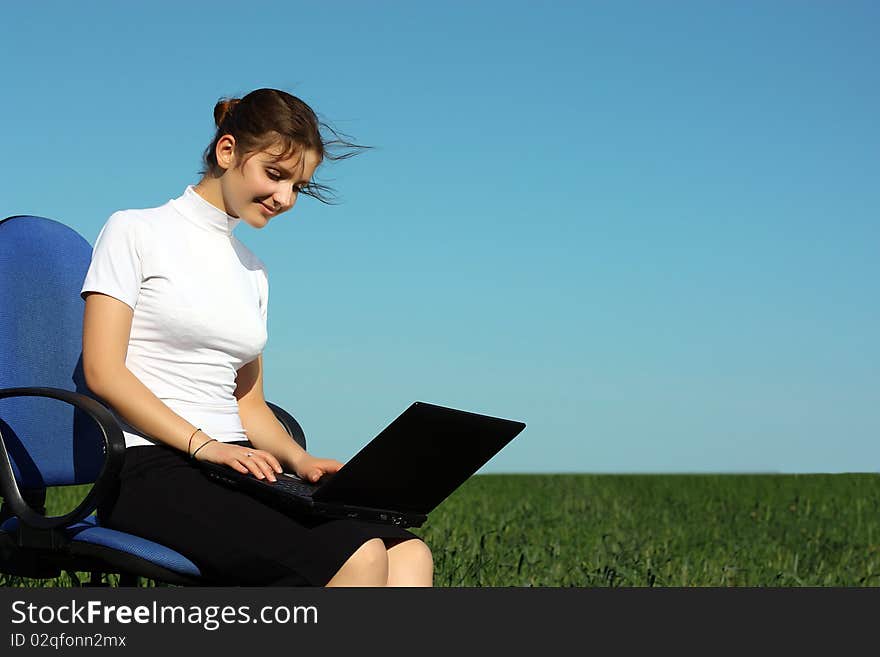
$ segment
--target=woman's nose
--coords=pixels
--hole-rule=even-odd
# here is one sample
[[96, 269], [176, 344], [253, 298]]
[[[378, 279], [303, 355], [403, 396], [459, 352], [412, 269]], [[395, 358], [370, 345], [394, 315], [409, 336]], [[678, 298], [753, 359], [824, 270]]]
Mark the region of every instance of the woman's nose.
[[293, 194], [291, 185], [285, 184], [281, 184], [273, 196], [273, 201], [278, 209], [287, 209], [291, 204]]

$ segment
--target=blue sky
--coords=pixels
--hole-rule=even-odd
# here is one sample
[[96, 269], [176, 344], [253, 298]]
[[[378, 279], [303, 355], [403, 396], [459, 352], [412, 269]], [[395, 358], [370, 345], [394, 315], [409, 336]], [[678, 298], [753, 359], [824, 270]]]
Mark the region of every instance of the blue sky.
[[880, 315], [877, 302], [880, 190], [877, 183], [880, 103], [878, 5], [868, 2], [609, 2], [295, 3], [43, 3], [5, 5], [0, 34], [2, 64], [0, 119], [6, 155], [0, 180], [0, 215], [36, 214], [64, 221], [91, 242], [114, 210], [160, 205], [197, 180], [201, 153], [213, 135], [212, 108], [217, 99], [269, 85], [302, 97], [332, 126], [375, 148], [350, 160], [321, 166], [316, 180], [334, 185], [342, 203], [331, 208], [307, 197], [261, 232], [241, 224], [235, 233], [266, 262], [270, 273], [269, 341], [266, 348], [266, 397], [292, 411], [305, 427], [313, 454], [346, 460], [415, 399], [520, 420], [528, 427], [481, 472], [876, 472], [880, 463]]

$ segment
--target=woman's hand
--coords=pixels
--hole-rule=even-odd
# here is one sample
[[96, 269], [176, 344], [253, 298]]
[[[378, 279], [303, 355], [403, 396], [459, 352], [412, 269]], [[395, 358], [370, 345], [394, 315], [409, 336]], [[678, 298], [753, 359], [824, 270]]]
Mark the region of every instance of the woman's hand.
[[197, 449], [196, 459], [229, 466], [243, 474], [251, 473], [259, 479], [267, 478], [272, 482], [276, 481], [275, 474], [283, 471], [277, 458], [268, 451], [245, 447], [214, 440]]
[[318, 481], [324, 474], [331, 474], [337, 472], [344, 464], [334, 459], [317, 458], [306, 453], [301, 456], [295, 465], [295, 471], [298, 476], [305, 481], [314, 482]]

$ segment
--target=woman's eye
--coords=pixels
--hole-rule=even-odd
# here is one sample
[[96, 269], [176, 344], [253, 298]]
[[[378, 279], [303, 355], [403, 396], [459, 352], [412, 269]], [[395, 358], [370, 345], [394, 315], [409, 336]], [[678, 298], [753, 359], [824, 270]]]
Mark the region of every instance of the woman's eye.
[[281, 176], [279, 172], [272, 170], [267, 170], [267, 173], [272, 180], [276, 181], [281, 179]]

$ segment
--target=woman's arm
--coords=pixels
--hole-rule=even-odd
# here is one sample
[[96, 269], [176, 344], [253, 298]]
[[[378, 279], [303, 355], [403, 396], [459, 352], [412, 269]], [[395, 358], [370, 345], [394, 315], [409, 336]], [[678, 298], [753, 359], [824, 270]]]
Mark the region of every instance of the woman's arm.
[[263, 359], [262, 354], [254, 360], [241, 367], [237, 373], [235, 396], [239, 404], [239, 414], [249, 440], [254, 447], [272, 453], [284, 465], [286, 470], [295, 472], [301, 477], [316, 481], [322, 474], [335, 472], [343, 465], [334, 459], [319, 459], [310, 455], [289, 436], [265, 401], [263, 393]]
[[[188, 448], [189, 438], [197, 427], [175, 413], [166, 405], [125, 366], [125, 361], [134, 310], [125, 303], [111, 296], [99, 293], [89, 293], [86, 297], [83, 321], [83, 346], [82, 350], [83, 368], [86, 383], [90, 390], [105, 401], [128, 423], [150, 437], [184, 451]], [[208, 438], [200, 433], [193, 437], [193, 448], [197, 447]]]
[[198, 450], [196, 458], [227, 465], [243, 473], [251, 473], [260, 478], [274, 479], [273, 469], [280, 471], [280, 466], [271, 454], [248, 454], [252, 451], [238, 445], [217, 442], [203, 432], [193, 433], [197, 428], [169, 408], [124, 365], [129, 340], [133, 315], [133, 309], [122, 301], [101, 293], [89, 293], [86, 297], [83, 321], [83, 369], [87, 386], [129, 424], [151, 438], [191, 454]]
[[254, 360], [241, 367], [237, 372], [235, 396], [239, 405], [239, 414], [249, 440], [256, 448], [265, 450], [274, 454], [288, 470], [295, 471], [297, 462], [307, 452], [289, 436], [265, 401], [263, 393], [262, 374], [262, 354]]

